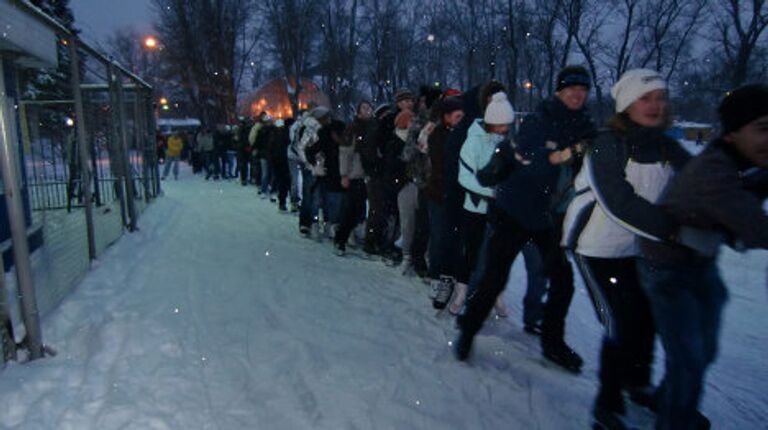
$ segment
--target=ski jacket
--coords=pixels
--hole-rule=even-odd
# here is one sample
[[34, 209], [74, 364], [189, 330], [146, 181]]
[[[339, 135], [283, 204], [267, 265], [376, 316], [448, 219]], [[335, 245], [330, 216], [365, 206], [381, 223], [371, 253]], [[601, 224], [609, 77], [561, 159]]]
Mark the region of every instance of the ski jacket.
[[[568, 194], [565, 189], [559, 188], [571, 186], [571, 180], [562, 181], [563, 176], [570, 176], [569, 171], [574, 166], [554, 165], [550, 163], [548, 157], [554, 151], [572, 147], [576, 144], [593, 138], [596, 132], [594, 125], [586, 109], [575, 111], [570, 110], [556, 97], [542, 103], [535, 113], [526, 116], [515, 139], [517, 152], [530, 163], [518, 168], [502, 169], [510, 173], [496, 186], [496, 205], [523, 227], [529, 230], [541, 230], [554, 228], [554, 212], [562, 197]], [[507, 157], [506, 163], [515, 163], [515, 157]], [[574, 165], [578, 166], [580, 162], [575, 160]]]
[[428, 138], [428, 151], [430, 166], [429, 174], [426, 186], [424, 190], [427, 198], [439, 204], [443, 204], [446, 198], [446, 194], [445, 159], [446, 161], [445, 148], [446, 141], [452, 130], [443, 124], [438, 124]]
[[477, 172], [487, 165], [494, 153], [497, 145], [504, 138], [500, 135], [486, 132], [480, 119], [476, 119], [470, 127], [467, 134], [467, 138], [462, 146], [460, 153], [458, 181], [465, 190], [464, 209], [470, 212], [481, 214], [486, 214], [488, 210], [488, 201], [496, 196], [492, 187], [486, 187], [480, 184], [476, 176]]
[[726, 240], [738, 248], [768, 248], [768, 218], [762, 205], [768, 194], [768, 170], [756, 168], [732, 149], [728, 144], [720, 140], [716, 140], [694, 159], [674, 178], [660, 202], [661, 207], [681, 225], [695, 229], [696, 237], [681, 234], [680, 240], [688, 246], [641, 240], [642, 255], [646, 258], [664, 262], [688, 261], [692, 258], [715, 258], [720, 245]]
[[176, 157], [180, 156], [184, 145], [183, 141], [181, 137], [177, 135], [173, 135], [168, 138], [167, 144], [166, 157]]
[[296, 152], [298, 153], [299, 159], [302, 163], [308, 164], [306, 150], [319, 141], [319, 132], [322, 128], [322, 124], [312, 116], [308, 115], [302, 122], [302, 128], [298, 143], [296, 146]]
[[673, 240], [678, 230], [678, 224], [655, 203], [672, 177], [691, 157], [675, 140], [664, 135], [662, 130], [631, 125], [626, 132], [607, 131], [600, 134], [589, 147], [582, 167], [575, 181], [576, 198], [569, 205], [563, 225], [562, 246], [575, 248], [577, 253], [588, 257], [605, 258], [633, 257], [639, 255], [638, 237], [644, 237], [654, 241]]
[[292, 124], [289, 130], [289, 134], [290, 144], [287, 152], [289, 160], [302, 163], [303, 159], [299, 150], [299, 143], [303, 130], [303, 124], [305, 119], [310, 116], [308, 111], [299, 117], [299, 119]]

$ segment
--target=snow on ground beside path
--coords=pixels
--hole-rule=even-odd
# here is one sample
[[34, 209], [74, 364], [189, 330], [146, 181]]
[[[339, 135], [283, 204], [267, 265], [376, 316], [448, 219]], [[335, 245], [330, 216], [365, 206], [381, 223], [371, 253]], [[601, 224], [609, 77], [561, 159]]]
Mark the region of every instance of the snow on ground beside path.
[[[586, 429], [595, 388], [600, 331], [583, 287], [579, 284], [568, 323], [568, 339], [586, 359], [584, 374], [574, 377], [542, 362], [536, 340], [522, 332], [519, 320], [525, 275], [521, 260], [516, 262], [505, 298], [512, 311], [508, 320], [491, 320], [478, 338], [470, 365], [455, 362], [448, 344], [456, 334], [451, 318], [436, 316], [429, 303], [427, 287], [419, 281], [403, 278], [396, 269], [354, 256], [335, 257], [328, 243], [319, 244], [298, 236], [296, 217], [277, 213], [275, 205], [256, 197], [255, 189], [232, 182], [207, 182], [183, 169], [181, 180], [164, 182], [166, 194], [148, 208], [139, 223], [141, 231], [123, 236], [97, 263], [74, 294], [42, 322], [45, 341], [60, 351], [58, 356], [24, 364], [12, 364], [0, 373], [0, 429], [486, 429], [497, 428]], [[764, 388], [768, 381], [768, 336], [766, 288], [766, 253], [726, 254], [721, 262], [732, 293], [725, 317], [721, 355], [709, 375], [703, 409], [717, 428], [766, 428], [768, 405]], [[650, 428], [651, 415], [632, 408], [630, 416], [644, 428]]]

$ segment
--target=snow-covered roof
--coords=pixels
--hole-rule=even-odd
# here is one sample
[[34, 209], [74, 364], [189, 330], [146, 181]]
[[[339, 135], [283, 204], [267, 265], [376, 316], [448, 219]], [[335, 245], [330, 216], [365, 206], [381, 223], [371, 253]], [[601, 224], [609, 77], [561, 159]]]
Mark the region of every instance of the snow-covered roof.
[[712, 124], [692, 122], [690, 121], [675, 121], [673, 124], [674, 127], [678, 127], [688, 129], [710, 129], [714, 128]]
[[0, 26], [3, 30], [0, 39], [0, 51], [11, 51], [19, 55], [18, 64], [29, 67], [56, 67], [58, 63], [57, 48], [57, 38], [55, 32], [48, 26], [35, 17], [18, 7], [10, 0], [0, 0]]
[[162, 118], [157, 120], [157, 126], [183, 127], [197, 127], [201, 126], [201, 121], [196, 118]]

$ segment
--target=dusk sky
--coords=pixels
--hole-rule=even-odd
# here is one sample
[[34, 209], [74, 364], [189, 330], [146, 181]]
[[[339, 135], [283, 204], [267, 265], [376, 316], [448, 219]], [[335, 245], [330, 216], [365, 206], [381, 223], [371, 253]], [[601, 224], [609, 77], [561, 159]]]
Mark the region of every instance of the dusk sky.
[[95, 43], [102, 43], [118, 29], [125, 27], [134, 27], [140, 31], [151, 31], [153, 16], [151, 0], [71, 0], [70, 4], [74, 14], [76, 27], [82, 30], [81, 37], [87, 41]]

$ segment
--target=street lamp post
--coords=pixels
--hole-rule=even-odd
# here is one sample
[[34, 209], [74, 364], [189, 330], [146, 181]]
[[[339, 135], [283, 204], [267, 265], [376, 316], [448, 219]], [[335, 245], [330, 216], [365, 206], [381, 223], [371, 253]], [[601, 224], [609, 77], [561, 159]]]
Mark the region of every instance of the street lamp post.
[[528, 108], [529, 112], [532, 112], [532, 101], [533, 89], [534, 85], [532, 81], [528, 80], [526, 80], [524, 84], [524, 89], [525, 87], [528, 92], [528, 100], [529, 98]]

